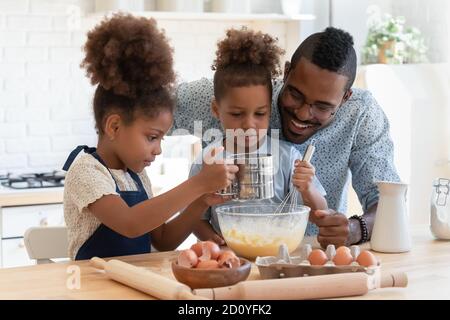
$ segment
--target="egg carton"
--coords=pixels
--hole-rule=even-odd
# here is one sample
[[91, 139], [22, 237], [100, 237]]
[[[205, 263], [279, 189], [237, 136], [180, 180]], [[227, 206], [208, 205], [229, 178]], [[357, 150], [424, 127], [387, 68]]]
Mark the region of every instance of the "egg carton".
[[311, 265], [308, 258], [312, 250], [310, 243], [302, 246], [300, 256], [290, 256], [287, 245], [283, 244], [279, 247], [278, 257], [273, 256], [257, 257], [254, 264], [257, 266], [262, 279], [267, 279], [310, 276], [341, 273], [356, 272], [364, 272], [370, 275], [379, 272], [380, 264], [378, 260], [377, 265], [368, 267], [362, 266], [355, 261], [361, 251], [360, 247], [355, 245], [351, 246], [350, 249], [353, 260], [349, 265], [335, 265], [333, 259], [336, 254], [336, 249], [334, 245], [328, 245], [325, 252], [328, 260], [324, 265]]

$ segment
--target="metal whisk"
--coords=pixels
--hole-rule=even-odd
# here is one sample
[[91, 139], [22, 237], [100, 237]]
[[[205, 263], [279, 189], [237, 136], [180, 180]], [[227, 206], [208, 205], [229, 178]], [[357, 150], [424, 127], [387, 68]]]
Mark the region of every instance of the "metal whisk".
[[[284, 209], [286, 208], [289, 210], [286, 212], [292, 212], [295, 208], [297, 204], [298, 198], [298, 192], [294, 185], [293, 187], [292, 182], [291, 183], [292, 186], [291, 189], [280, 204], [275, 211], [275, 213], [281, 213], [285, 211]], [[305, 161], [310, 162], [310, 161], [315, 150], [314, 142], [312, 141], [310, 145], [308, 145], [302, 160]]]

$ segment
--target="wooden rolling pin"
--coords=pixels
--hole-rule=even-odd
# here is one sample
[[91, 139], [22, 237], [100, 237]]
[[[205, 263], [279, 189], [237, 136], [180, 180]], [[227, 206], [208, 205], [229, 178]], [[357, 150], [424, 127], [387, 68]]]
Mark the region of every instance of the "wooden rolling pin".
[[103, 269], [108, 276], [112, 279], [123, 284], [160, 299], [175, 300], [175, 299], [188, 300], [205, 300], [207, 298], [194, 295], [188, 286], [148, 270], [143, 269], [118, 260], [109, 260], [108, 262], [98, 257], [91, 258], [92, 265], [96, 268]]
[[199, 289], [193, 290], [194, 294], [216, 300], [239, 299], [246, 300], [293, 300], [310, 299], [333, 298], [340, 297], [364, 295], [370, 290], [381, 287], [406, 287], [407, 283], [407, 278], [405, 273], [387, 274], [381, 277], [379, 274], [369, 275], [363, 272], [354, 272], [352, 273], [346, 273], [317, 276], [278, 279], [260, 280], [241, 282], [233, 286], [228, 287], [205, 289]]

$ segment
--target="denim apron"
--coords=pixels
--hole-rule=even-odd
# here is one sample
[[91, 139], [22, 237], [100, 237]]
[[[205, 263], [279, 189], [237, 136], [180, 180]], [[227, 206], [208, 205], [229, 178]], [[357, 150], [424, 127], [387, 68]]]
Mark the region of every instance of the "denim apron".
[[[82, 260], [89, 259], [95, 256], [100, 257], [110, 257], [149, 253], [151, 250], [151, 240], [149, 232], [136, 238], [128, 238], [112, 230], [103, 224], [101, 224], [87, 241], [81, 246], [76, 255], [75, 260]], [[149, 198], [140, 179], [135, 172], [128, 170], [128, 172], [138, 187], [138, 191], [120, 191], [118, 187], [117, 183], [111, 174], [116, 185], [116, 191], [129, 207], [131, 207]], [[67, 171], [77, 156], [82, 150], [91, 155], [109, 170], [104, 162], [96, 152], [96, 148], [90, 148], [86, 146], [79, 146], [71, 152], [62, 170]]]

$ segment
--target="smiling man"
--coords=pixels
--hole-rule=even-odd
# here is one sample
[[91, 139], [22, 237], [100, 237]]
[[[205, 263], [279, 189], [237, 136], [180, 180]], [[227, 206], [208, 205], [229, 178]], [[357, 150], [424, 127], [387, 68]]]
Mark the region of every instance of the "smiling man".
[[[400, 181], [393, 162], [393, 144], [389, 134], [389, 123], [383, 111], [369, 92], [352, 88], [356, 73], [356, 56], [351, 35], [339, 29], [329, 27], [323, 32], [313, 34], [300, 44], [289, 63], [285, 65], [284, 80], [274, 81], [271, 121], [271, 129], [281, 129], [283, 138], [295, 144], [299, 151], [304, 154], [306, 147], [314, 140], [316, 151], [311, 162], [316, 167], [316, 174], [327, 192], [326, 197], [330, 210], [311, 212], [310, 219], [313, 223], [308, 226], [307, 234], [316, 234], [321, 245], [325, 248], [328, 244], [343, 245], [357, 244], [370, 240], [379, 196], [375, 181]], [[194, 82], [181, 84], [177, 90], [178, 108], [175, 115], [174, 129], [187, 129], [190, 133], [194, 132], [194, 121], [202, 121], [203, 129], [220, 128], [220, 123], [211, 115], [210, 108], [213, 92], [213, 82], [205, 78]], [[347, 218], [347, 191], [350, 180], [357, 194], [362, 207], [363, 214]]]

